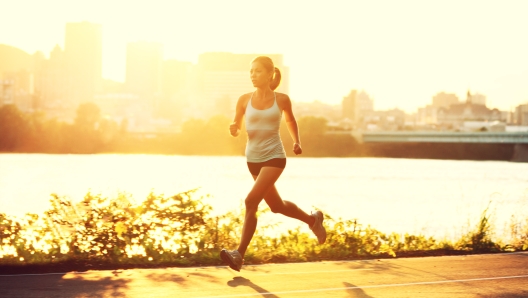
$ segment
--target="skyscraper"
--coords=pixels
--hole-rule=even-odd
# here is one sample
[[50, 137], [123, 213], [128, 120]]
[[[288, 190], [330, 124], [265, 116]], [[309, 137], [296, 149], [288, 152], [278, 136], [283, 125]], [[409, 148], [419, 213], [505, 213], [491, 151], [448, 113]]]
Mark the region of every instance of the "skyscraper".
[[42, 107], [47, 109], [58, 108], [70, 104], [68, 96], [70, 94], [65, 94], [69, 89], [65, 83], [68, 78], [65, 68], [65, 58], [64, 51], [57, 44], [50, 53], [49, 60], [44, 59], [41, 63], [41, 67], [39, 70], [39, 79], [38, 81]]
[[82, 22], [78, 23], [66, 23], [65, 48], [64, 52], [65, 56], [66, 96], [73, 108], [77, 108], [80, 103], [85, 102], [92, 101], [96, 93], [101, 91], [102, 87], [102, 29], [101, 25], [87, 22]]
[[21, 110], [26, 111], [31, 109], [31, 94], [33, 93], [32, 74], [32, 70], [31, 55], [17, 48], [10, 46], [0, 44], [0, 107], [5, 104], [15, 104]]
[[449, 106], [460, 103], [458, 97], [454, 94], [447, 93], [443, 92], [438, 92], [432, 99], [432, 106], [435, 108], [449, 108]]
[[374, 102], [372, 98], [363, 90], [362, 90], [357, 94], [356, 99], [356, 105], [357, 111], [360, 115], [365, 112], [372, 112], [374, 109]]
[[344, 97], [343, 96], [342, 105], [342, 117], [350, 120], [354, 123], [358, 120], [357, 117], [357, 97], [358, 93], [357, 90], [351, 90], [351, 91], [348, 96]]
[[371, 114], [374, 110], [374, 102], [372, 98], [363, 90], [359, 91], [355, 90], [351, 90], [348, 96], [344, 97], [342, 101], [342, 118], [350, 120], [353, 123], [357, 123], [362, 122], [366, 114]]

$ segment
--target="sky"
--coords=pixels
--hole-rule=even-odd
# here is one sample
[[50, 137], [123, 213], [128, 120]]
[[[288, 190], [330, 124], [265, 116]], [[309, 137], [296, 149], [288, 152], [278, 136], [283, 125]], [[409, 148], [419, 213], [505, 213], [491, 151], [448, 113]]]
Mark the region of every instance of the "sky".
[[204, 1], [154, 0], [145, 1], [97, 0], [86, 1], [66, 0], [0, 0], [0, 43], [17, 47], [31, 54], [40, 50], [47, 56], [56, 44], [63, 47], [66, 22], [88, 21], [101, 24], [103, 32], [103, 78], [124, 82], [125, 73], [126, 43], [137, 41], [149, 41], [163, 43], [165, 59], [176, 59], [196, 63], [200, 53], [217, 51], [237, 53], [276, 53], [284, 55], [284, 64], [290, 68], [290, 97], [295, 101], [310, 102], [316, 100], [330, 104], [339, 104], [352, 89], [365, 90], [374, 100], [375, 110], [398, 108], [410, 112], [431, 103], [432, 97], [439, 92], [455, 93], [461, 100], [465, 100], [467, 90], [486, 95], [488, 107], [509, 110], [522, 103], [528, 103], [528, 1], [444, 0], [355, 1], [231, 0]]

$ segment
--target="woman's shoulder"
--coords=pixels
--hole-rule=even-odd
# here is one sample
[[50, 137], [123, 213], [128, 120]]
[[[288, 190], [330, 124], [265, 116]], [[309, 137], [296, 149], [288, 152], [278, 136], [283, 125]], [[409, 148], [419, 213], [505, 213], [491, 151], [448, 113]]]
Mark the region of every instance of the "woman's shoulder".
[[239, 98], [239, 101], [248, 101], [251, 97], [253, 93], [251, 92], [249, 93], [242, 94]]
[[238, 104], [243, 104], [241, 105], [245, 106], [251, 97], [252, 93], [245, 93], [240, 96], [238, 100]]
[[287, 105], [291, 105], [291, 101], [290, 96], [284, 93], [276, 92], [276, 97], [277, 103], [281, 106]]

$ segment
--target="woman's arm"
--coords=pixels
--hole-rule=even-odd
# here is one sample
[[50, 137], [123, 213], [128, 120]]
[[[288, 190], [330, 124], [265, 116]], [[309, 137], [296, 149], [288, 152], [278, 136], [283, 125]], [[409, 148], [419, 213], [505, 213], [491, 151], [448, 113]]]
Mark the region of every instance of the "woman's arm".
[[234, 120], [233, 121], [230, 125], [230, 133], [233, 137], [237, 137], [239, 135], [243, 116], [244, 116], [245, 111], [245, 107], [246, 95], [241, 95], [237, 102]]
[[281, 100], [281, 104], [284, 114], [288, 130], [294, 142], [293, 151], [296, 155], [302, 154], [302, 151], [299, 131], [298, 127], [297, 122], [293, 113], [291, 101], [288, 95], [283, 94], [283, 99]]

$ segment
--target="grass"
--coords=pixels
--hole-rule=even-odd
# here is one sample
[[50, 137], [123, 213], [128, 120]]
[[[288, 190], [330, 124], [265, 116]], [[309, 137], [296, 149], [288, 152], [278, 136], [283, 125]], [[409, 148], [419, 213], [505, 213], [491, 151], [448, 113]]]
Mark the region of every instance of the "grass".
[[[218, 254], [221, 248], [235, 248], [238, 243], [243, 223], [243, 213], [233, 211], [220, 216], [210, 216], [212, 208], [203, 203], [203, 196], [199, 196], [195, 189], [172, 196], [156, 195], [152, 193], [139, 205], [128, 195], [122, 194], [112, 199], [89, 193], [77, 204], [56, 195], [52, 195], [49, 209], [41, 215], [29, 214], [22, 218], [16, 218], [0, 213], [0, 265], [5, 273], [22, 271], [77, 270], [111, 268], [175, 266], [204, 266], [221, 264]], [[245, 256], [245, 264], [255, 264], [273, 262], [295, 262], [395, 257], [425, 255], [480, 253], [528, 250], [528, 219], [521, 221], [512, 219], [511, 229], [512, 233], [511, 242], [503, 243], [492, 238], [489, 208], [485, 208], [476, 227], [456, 241], [439, 240], [421, 235], [387, 234], [353, 220], [335, 219], [327, 216], [325, 220], [328, 236], [325, 244], [319, 246], [314, 236], [295, 229], [273, 237], [267, 235], [266, 231], [272, 226], [265, 226], [258, 229]], [[270, 212], [266, 208], [260, 212]]]

